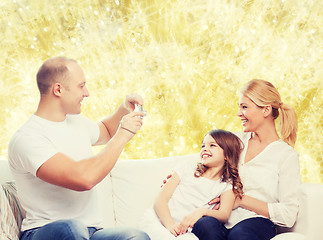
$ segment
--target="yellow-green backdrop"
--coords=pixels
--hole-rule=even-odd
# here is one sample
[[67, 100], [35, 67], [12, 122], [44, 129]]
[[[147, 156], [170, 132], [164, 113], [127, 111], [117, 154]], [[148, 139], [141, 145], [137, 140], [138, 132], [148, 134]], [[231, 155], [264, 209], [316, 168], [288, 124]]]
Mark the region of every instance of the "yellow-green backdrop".
[[[82, 113], [93, 120], [99, 120], [113, 112], [129, 92], [136, 92], [142, 95], [145, 101], [144, 107], [148, 112], [143, 128], [126, 147], [121, 157], [125, 159], [149, 158], [197, 153], [204, 134], [212, 128], [221, 128], [233, 131], [241, 130], [240, 121], [237, 117], [239, 88], [251, 78], [261, 78], [272, 82], [280, 91], [283, 102], [294, 106], [298, 116], [299, 124], [298, 138], [295, 148], [300, 154], [302, 180], [306, 182], [323, 183], [322, 137], [323, 121], [322, 115], [323, 45], [323, 4], [321, 0], [256, 0], [113, 0], [67, 0], [63, 1], [41, 0], [2, 0], [0, 4], [1, 53], [0, 64], [0, 124], [0, 158], [7, 158], [8, 143], [12, 135], [29, 117], [37, 107], [39, 96], [34, 77], [42, 62], [50, 57], [61, 55], [76, 59], [84, 69], [90, 96], [83, 104]], [[93, 150], [98, 153], [100, 147]]]

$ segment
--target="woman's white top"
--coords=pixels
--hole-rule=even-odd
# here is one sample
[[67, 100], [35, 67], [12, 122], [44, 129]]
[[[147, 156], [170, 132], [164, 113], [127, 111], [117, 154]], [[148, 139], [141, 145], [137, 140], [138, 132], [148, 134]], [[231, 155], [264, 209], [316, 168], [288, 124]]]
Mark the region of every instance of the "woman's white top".
[[[299, 156], [295, 149], [290, 146], [282, 140], [280, 140], [270, 143], [266, 148], [250, 161], [245, 164], [245, 157], [248, 146], [249, 139], [251, 138], [251, 133], [246, 133], [236, 133], [244, 143], [244, 149], [241, 155], [239, 165], [239, 172], [243, 185], [245, 194], [268, 203], [268, 208], [271, 221], [280, 226], [288, 227], [292, 227], [296, 220], [299, 205], [298, 192], [300, 184], [300, 177]], [[233, 211], [226, 226], [227, 228], [231, 228], [236, 224], [242, 220], [254, 217], [264, 217], [251, 211], [239, 207]]]

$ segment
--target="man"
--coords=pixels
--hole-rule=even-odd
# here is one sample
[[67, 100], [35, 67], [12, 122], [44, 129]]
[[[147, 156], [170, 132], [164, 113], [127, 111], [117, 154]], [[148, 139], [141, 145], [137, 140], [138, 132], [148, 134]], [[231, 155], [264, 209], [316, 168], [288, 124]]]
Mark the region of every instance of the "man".
[[[40, 100], [37, 110], [31, 117], [15, 134], [9, 143], [9, 163], [16, 182], [21, 203], [26, 212], [26, 217], [23, 221], [21, 240], [82, 239], [101, 240], [106, 239], [149, 239], [148, 235], [138, 230], [125, 228], [101, 229], [96, 193], [93, 187], [103, 179], [112, 169], [126, 144], [142, 126], [144, 112], [133, 112], [135, 104], [143, 104], [142, 98], [137, 94], [128, 95], [125, 100], [113, 114], [99, 123], [95, 123], [80, 115], [82, 99], [89, 96], [83, 71], [76, 61], [62, 57], [55, 57], [44, 62], [37, 74], [37, 83], [40, 93]], [[106, 144], [105, 149], [95, 156], [92, 155], [92, 145], [98, 145]]]

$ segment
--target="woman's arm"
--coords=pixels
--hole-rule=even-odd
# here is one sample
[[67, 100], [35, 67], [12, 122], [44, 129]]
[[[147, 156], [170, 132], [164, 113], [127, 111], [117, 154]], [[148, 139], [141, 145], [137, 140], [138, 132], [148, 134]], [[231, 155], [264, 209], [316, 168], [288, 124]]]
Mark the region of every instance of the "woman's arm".
[[194, 225], [201, 217], [206, 216], [210, 216], [216, 218], [220, 221], [224, 223], [227, 222], [230, 216], [234, 204], [235, 196], [232, 190], [229, 190], [222, 193], [221, 198], [221, 205], [219, 209], [218, 210], [199, 208], [194, 211], [189, 215], [184, 218], [181, 223], [180, 223], [185, 232], [186, 232], [188, 228], [192, 228]]
[[264, 216], [268, 218], [276, 224], [280, 226], [288, 227], [292, 227], [295, 222], [297, 216], [299, 201], [297, 192], [299, 188], [300, 182], [300, 174], [298, 156], [297, 152], [293, 152], [289, 157], [285, 158], [282, 162], [278, 173], [279, 177], [277, 189], [278, 189], [278, 202], [265, 202], [252, 197], [247, 195], [243, 196], [242, 200], [237, 199], [234, 208], [239, 207], [245, 208], [258, 214]]
[[179, 175], [175, 172], [165, 185], [163, 187], [156, 200], [154, 204], [154, 209], [162, 224], [175, 236], [177, 236], [180, 232], [176, 224], [171, 216], [171, 214], [168, 206], [168, 202], [173, 194], [180, 181], [180, 179]]
[[268, 204], [265, 202], [249, 196], [245, 195], [242, 198], [242, 199], [237, 198], [235, 201], [234, 205], [234, 209], [238, 207], [241, 207], [254, 212], [259, 215], [261, 215], [265, 217], [270, 218], [268, 207]]

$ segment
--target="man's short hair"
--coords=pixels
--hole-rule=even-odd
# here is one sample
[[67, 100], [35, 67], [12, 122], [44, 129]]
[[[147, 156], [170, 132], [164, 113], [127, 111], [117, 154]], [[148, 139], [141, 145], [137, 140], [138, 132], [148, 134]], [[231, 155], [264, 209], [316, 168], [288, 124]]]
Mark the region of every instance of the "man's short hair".
[[66, 86], [66, 80], [68, 76], [69, 72], [68, 64], [71, 62], [76, 62], [75, 60], [64, 57], [55, 57], [49, 59], [45, 61], [39, 69], [37, 73], [37, 85], [41, 95], [46, 94], [47, 94], [51, 86], [55, 83], [59, 82]]

